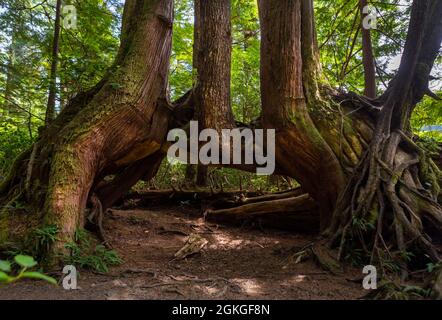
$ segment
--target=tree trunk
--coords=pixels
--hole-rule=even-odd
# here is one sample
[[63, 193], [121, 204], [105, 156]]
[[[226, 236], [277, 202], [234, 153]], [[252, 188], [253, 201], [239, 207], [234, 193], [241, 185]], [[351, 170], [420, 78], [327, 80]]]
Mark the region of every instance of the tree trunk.
[[[402, 266], [402, 278], [406, 278], [407, 253], [423, 254], [435, 261], [440, 261], [440, 255], [432, 243], [439, 237], [442, 230], [442, 210], [437, 201], [440, 189], [441, 172], [421, 147], [414, 142], [410, 128], [410, 117], [413, 110], [428, 89], [429, 75], [439, 50], [442, 39], [442, 2], [429, 0], [413, 2], [408, 35], [398, 73], [383, 96], [378, 99], [382, 107], [376, 119], [373, 138], [343, 193], [335, 210], [333, 222], [328, 232], [331, 236], [331, 242], [338, 240], [341, 252], [348, 248], [348, 244], [357, 239], [370, 256], [370, 260], [381, 261], [388, 255]], [[357, 236], [362, 233], [364, 237]]]
[[[261, 26], [261, 71], [262, 127], [276, 130], [276, 172], [295, 178], [318, 206], [322, 235], [330, 246], [338, 247], [338, 259], [355, 249], [361, 250], [366, 262], [378, 262], [384, 272], [384, 260], [398, 262], [403, 271], [407, 269], [406, 260], [410, 253], [440, 262], [439, 253], [433, 243], [442, 230], [442, 210], [437, 201], [442, 173], [416, 142], [410, 131], [409, 119], [416, 104], [428, 90], [429, 75], [440, 48], [442, 33], [442, 0], [421, 0], [413, 2], [409, 31], [399, 71], [386, 92], [376, 99], [335, 91], [328, 86], [321, 73], [316, 38], [312, 0], [259, 0], [259, 11]], [[63, 243], [72, 239], [75, 229], [84, 225], [84, 211], [89, 198], [92, 205], [92, 216], [102, 216], [102, 209], [109, 206], [139, 178], [147, 179], [155, 174], [166, 147], [164, 140], [168, 130], [189, 120], [185, 107], [193, 94], [187, 94], [173, 105], [169, 104], [165, 93], [171, 37], [172, 0], [128, 0], [125, 5], [120, 49], [115, 62], [103, 80], [92, 89], [74, 98], [33, 147], [18, 158], [10, 176], [0, 188], [0, 198], [4, 208], [0, 215], [0, 242], [22, 240], [33, 228], [46, 224], [56, 224], [60, 230], [55, 249], [61, 252]], [[197, 81], [194, 93], [198, 114], [203, 128], [226, 129], [234, 126], [230, 103], [230, 40], [229, 2], [220, 0], [200, 1], [195, 10], [198, 22]], [[255, 204], [223, 213], [255, 211], [260, 206]], [[292, 199], [277, 202], [284, 209], [299, 202]], [[116, 174], [113, 181], [105, 183], [102, 179], [111, 174]], [[24, 201], [28, 204], [22, 209], [5, 209], [24, 207], [16, 204]], [[265, 210], [270, 210], [273, 203], [267, 203]]]
[[317, 128], [309, 112], [321, 113], [325, 107], [321, 100], [318, 84], [319, 65], [315, 37], [312, 1], [289, 0], [274, 1], [260, 0], [259, 5], [259, 11], [261, 23], [261, 91], [263, 128], [277, 128], [276, 139], [276, 163], [286, 174], [296, 178], [307, 192], [314, 198], [320, 200], [321, 224], [323, 228], [328, 225], [337, 197], [344, 184], [344, 177], [341, 166], [337, 158]]
[[[231, 41], [230, 1], [218, 0], [195, 0], [195, 22], [194, 45], [194, 68], [197, 77], [194, 92], [195, 107], [200, 130], [207, 128], [211, 128], [221, 132], [221, 129], [226, 129], [234, 127], [233, 115], [230, 104]], [[207, 186], [208, 167], [200, 164], [197, 167], [196, 185], [200, 186]]]
[[48, 99], [45, 118], [45, 123], [47, 127], [52, 121], [55, 117], [55, 109], [57, 90], [57, 70], [59, 49], [59, 45], [61, 26], [61, 0], [57, 0], [56, 5], [53, 40], [51, 56], [51, 66], [49, 78], [49, 90]]
[[371, 37], [371, 33], [370, 29], [365, 27], [363, 22], [367, 15], [363, 12], [364, 8], [368, 5], [366, 0], [359, 0], [359, 8], [361, 16], [362, 40], [362, 53], [364, 72], [364, 80], [365, 84], [364, 91], [364, 95], [370, 98], [376, 98], [376, 89], [375, 66], [375, 60], [373, 54], [372, 42]]
[[376, 100], [360, 97], [352, 93], [346, 94], [333, 92], [323, 80], [318, 62], [311, 0], [284, 0], [276, 1], [260, 0], [259, 4], [261, 27], [261, 82], [263, 127], [277, 129], [276, 142], [276, 160], [278, 169], [299, 181], [303, 188], [319, 203], [321, 228], [330, 245], [339, 247], [338, 258], [356, 247], [361, 248], [367, 258], [366, 262], [375, 261], [381, 262], [389, 257], [406, 269], [405, 258], [409, 252], [428, 255], [433, 261], [440, 261], [439, 254], [432, 243], [442, 229], [442, 210], [437, 202], [441, 172], [425, 154], [424, 150], [413, 142], [409, 121], [413, 109], [427, 91], [429, 75], [441, 43], [441, 28], [442, 2], [432, 0], [417, 1], [413, 3], [409, 33], [399, 72], [384, 95]]
[[[59, 228], [57, 241], [53, 246], [52, 253], [65, 251], [64, 243], [71, 241], [77, 228], [82, 228], [85, 223], [85, 210], [88, 200], [94, 193], [94, 189], [106, 175], [123, 172], [138, 161], [142, 161], [145, 168], [157, 165], [157, 157], [150, 157], [160, 150], [170, 125], [172, 107], [168, 102], [166, 95], [167, 77], [171, 45], [172, 19], [172, 0], [147, 0], [141, 1], [127, 0], [124, 8], [121, 43], [115, 62], [103, 80], [90, 90], [76, 96], [49, 127], [40, 136], [38, 141], [16, 161], [10, 175], [0, 187], [0, 198], [3, 205], [0, 215], [0, 244], [22, 242], [35, 228], [47, 225], [55, 225]], [[9, 209], [11, 204], [26, 203], [23, 209]]]

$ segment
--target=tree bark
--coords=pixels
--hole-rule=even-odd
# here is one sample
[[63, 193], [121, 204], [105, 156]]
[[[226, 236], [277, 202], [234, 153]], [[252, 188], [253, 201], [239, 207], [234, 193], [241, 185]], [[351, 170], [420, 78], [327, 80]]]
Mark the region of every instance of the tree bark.
[[233, 115], [230, 104], [231, 41], [230, 5], [230, 1], [218, 0], [197, 0], [195, 3], [196, 34], [195, 43], [196, 54], [195, 55], [196, 62], [194, 66], [196, 70], [197, 77], [195, 91], [195, 100], [200, 128], [211, 128], [218, 130], [231, 128], [234, 126]]
[[330, 236], [330, 243], [339, 243], [339, 255], [355, 245], [355, 239], [370, 257], [370, 261], [382, 262], [386, 255], [401, 265], [402, 280], [407, 277], [407, 252], [412, 252], [417, 256], [425, 256], [434, 261], [440, 261], [440, 254], [432, 242], [438, 238], [442, 229], [442, 209], [437, 201], [440, 190], [441, 172], [421, 147], [414, 142], [410, 127], [410, 116], [417, 102], [421, 100], [428, 87], [429, 75], [439, 50], [442, 39], [442, 5], [440, 1], [425, 0], [413, 2], [407, 39], [398, 73], [383, 96], [377, 100], [382, 106], [376, 119], [372, 138], [369, 145], [351, 177], [335, 208], [333, 221], [325, 235]]
[[49, 78], [49, 90], [48, 99], [45, 118], [45, 123], [47, 127], [52, 121], [55, 117], [55, 109], [57, 90], [57, 70], [59, 50], [59, 45], [61, 26], [61, 6], [62, 2], [61, 0], [57, 0], [56, 5], [53, 40], [51, 55], [51, 66]]
[[[400, 263], [403, 271], [408, 267], [404, 258], [410, 251], [417, 257], [427, 256], [434, 261], [440, 261], [439, 253], [432, 242], [442, 232], [442, 210], [437, 201], [440, 191], [441, 171], [414, 140], [409, 123], [412, 110], [428, 90], [429, 75], [440, 48], [442, 33], [442, 0], [421, 0], [413, 2], [408, 36], [398, 74], [384, 94], [376, 99], [334, 91], [322, 77], [317, 46], [312, 0], [259, 0], [259, 11], [261, 26], [261, 70], [262, 128], [276, 130], [276, 169], [278, 173], [295, 178], [308, 194], [298, 199], [313, 199], [318, 206], [322, 234], [328, 245], [338, 247], [338, 258], [355, 249], [361, 250], [367, 262], [381, 262], [387, 258]], [[25, 210], [4, 209], [0, 214], [0, 244], [8, 239], [15, 241], [22, 239], [34, 228], [43, 224], [56, 224], [60, 229], [59, 240], [54, 247], [59, 252], [64, 242], [71, 240], [75, 229], [84, 225], [84, 212], [87, 202], [91, 198], [93, 213], [109, 205], [139, 179], [153, 176], [167, 146], [164, 141], [168, 129], [187, 122], [191, 116], [180, 119], [180, 108], [187, 104], [192, 94], [188, 94], [173, 105], [169, 103], [165, 92], [171, 37], [172, 0], [128, 0], [125, 5], [120, 49], [115, 62], [103, 80], [90, 90], [75, 97], [42, 135], [37, 143], [16, 160], [10, 176], [0, 188], [0, 198], [4, 208], [11, 208], [16, 201], [25, 201], [28, 205]], [[199, 1], [195, 11], [200, 24], [197, 49], [197, 79], [194, 96], [203, 128], [226, 129], [234, 126], [230, 103], [230, 41], [229, 2], [219, 0]], [[256, 202], [224, 213], [270, 210], [275, 202], [269, 201], [263, 209]], [[294, 199], [275, 200], [284, 209], [299, 202]], [[113, 181], [106, 183], [102, 179], [112, 174], [116, 175]]]
[[[234, 127], [233, 115], [230, 104], [230, 81], [231, 59], [231, 42], [230, 1], [218, 0], [195, 0], [195, 22], [194, 45], [194, 68], [196, 75], [196, 82], [194, 93], [195, 108], [197, 112], [197, 117], [199, 124], [199, 129], [211, 128], [221, 132], [222, 129], [228, 129]], [[196, 185], [201, 186], [206, 186], [208, 182], [208, 167], [200, 164], [197, 167]]]
[[[10, 175], [0, 187], [0, 198], [3, 205], [0, 215], [0, 244], [15, 242], [22, 243], [32, 230], [43, 225], [52, 224], [58, 226], [57, 242], [53, 245], [52, 253], [65, 252], [64, 243], [71, 241], [77, 228], [82, 228], [85, 223], [85, 208], [95, 186], [107, 175], [120, 172], [134, 163], [143, 160], [160, 151], [171, 122], [172, 108], [166, 96], [167, 77], [171, 44], [172, 20], [172, 0], [146, 0], [142, 1], [128, 0], [125, 5], [122, 29], [121, 46], [113, 65], [103, 80], [90, 90], [75, 97], [56, 119], [40, 136], [38, 141], [16, 161]], [[22, 210], [9, 210], [7, 205], [15, 202], [26, 202], [26, 207]], [[147, 161], [143, 164], [147, 167], [153, 166], [156, 162]]]
[[332, 211], [339, 193], [343, 189], [344, 180], [341, 165], [315, 125], [308, 111], [316, 108], [320, 113], [321, 104], [320, 93], [318, 87], [319, 62], [317, 57], [312, 2], [297, 0], [268, 1], [264, 0], [258, 2], [261, 25], [261, 93], [263, 126], [268, 129], [273, 128], [277, 129], [276, 138], [276, 163], [286, 174], [296, 178], [307, 192], [315, 199], [320, 199], [321, 225], [324, 229], [330, 220]]
[[[278, 168], [288, 175], [298, 180], [302, 186], [319, 204], [321, 227], [329, 245], [339, 247], [338, 259], [358, 244], [368, 258], [367, 262], [380, 261], [393, 251], [393, 258], [405, 271], [407, 266], [404, 256], [407, 252], [424, 253], [434, 261], [440, 261], [439, 253], [431, 242], [438, 235], [430, 230], [442, 230], [441, 206], [436, 201], [439, 191], [440, 171], [413, 141], [409, 123], [412, 110], [427, 90], [429, 74], [440, 46], [442, 33], [441, 28], [442, 2], [428, 0], [413, 2], [409, 32], [399, 72], [384, 95], [375, 100], [351, 94], [334, 93], [323, 79], [317, 57], [312, 2], [308, 0], [291, 0], [271, 1], [261, 0], [259, 4], [261, 27], [261, 79], [262, 115], [264, 128], [277, 128], [276, 143], [276, 160]], [[384, 243], [387, 248], [381, 247], [380, 243]], [[425, 190], [424, 185], [432, 186]], [[392, 225], [393, 231], [386, 226]]]
[[367, 15], [362, 10], [368, 5], [367, 0], [359, 0], [359, 6], [361, 17], [362, 39], [362, 55], [364, 71], [364, 81], [365, 85], [364, 90], [364, 95], [370, 98], [376, 98], [376, 89], [375, 66], [375, 61], [373, 53], [371, 33], [370, 29], [366, 28], [363, 23], [364, 19]]

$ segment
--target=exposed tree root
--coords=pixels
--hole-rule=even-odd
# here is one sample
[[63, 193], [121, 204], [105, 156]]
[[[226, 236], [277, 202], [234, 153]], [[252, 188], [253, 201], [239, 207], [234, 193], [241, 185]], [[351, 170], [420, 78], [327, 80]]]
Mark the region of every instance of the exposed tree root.
[[105, 232], [103, 226], [103, 219], [104, 215], [102, 203], [95, 193], [90, 197], [90, 200], [92, 207], [88, 216], [87, 217], [86, 225], [85, 226], [86, 228], [96, 232], [100, 240], [107, 248], [111, 248], [110, 242], [106, 241]]
[[435, 283], [433, 287], [433, 292], [436, 299], [441, 300], [442, 300], [442, 268], [439, 272], [438, 276], [435, 281]]
[[[347, 204], [336, 208], [343, 214], [335, 215], [340, 217], [326, 234], [331, 244], [338, 243], [339, 250], [338, 259], [354, 248], [355, 240], [371, 263], [376, 262], [382, 266], [382, 261], [388, 259], [396, 262], [401, 271], [403, 281], [407, 276], [407, 266], [412, 257], [411, 254], [424, 254], [429, 259], [436, 262], [440, 261], [440, 254], [432, 242], [429, 230], [442, 230], [442, 209], [435, 200], [435, 193], [440, 188], [424, 189], [420, 179], [428, 177], [428, 173], [423, 177], [416, 174], [425, 159], [420, 158], [417, 149], [410, 153], [403, 151], [409, 142], [402, 133], [394, 132], [388, 139], [380, 141], [365, 154], [356, 170], [351, 182], [340, 200], [340, 205]], [[430, 169], [430, 176], [438, 174]], [[438, 237], [437, 233], [431, 236]]]

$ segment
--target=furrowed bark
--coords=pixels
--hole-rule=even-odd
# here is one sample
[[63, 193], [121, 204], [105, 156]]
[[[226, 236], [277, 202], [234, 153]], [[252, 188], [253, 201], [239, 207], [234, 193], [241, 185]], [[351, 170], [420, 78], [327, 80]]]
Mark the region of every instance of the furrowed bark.
[[195, 56], [196, 61], [195, 65], [197, 76], [195, 91], [195, 100], [198, 119], [201, 128], [212, 128], [216, 130], [227, 129], [234, 127], [233, 115], [230, 104], [230, 80], [231, 58], [231, 34], [230, 11], [230, 2], [221, 0], [195, 0], [196, 27], [198, 28], [195, 47], [196, 51]]
[[[231, 58], [231, 41], [230, 2], [221, 0], [194, 0], [195, 10], [194, 61], [194, 69], [197, 75], [194, 93], [195, 108], [197, 112], [197, 119], [199, 122], [200, 130], [207, 128], [216, 129], [219, 133], [223, 129], [228, 129], [234, 127], [233, 115], [230, 104], [230, 80]], [[206, 186], [208, 182], [208, 167], [200, 164], [197, 166], [196, 185], [201, 186]]]
[[[263, 125], [265, 129], [276, 128], [276, 162], [278, 167], [285, 171], [288, 175], [296, 178], [307, 192], [320, 203], [321, 219], [321, 227], [325, 229], [331, 217], [330, 213], [333, 209], [339, 193], [343, 186], [344, 180], [342, 169], [334, 154], [319, 132], [311, 118], [308, 110], [314, 108], [310, 103], [317, 102], [319, 98], [319, 91], [317, 82], [317, 77], [311, 78], [319, 73], [319, 67], [316, 54], [312, 10], [312, 2], [287, 0], [279, 1], [269, 1], [261, 0], [259, 4], [262, 37], [261, 42], [261, 92]], [[311, 14], [301, 16], [302, 10]]]
[[[95, 180], [102, 176], [103, 172], [114, 172], [139, 160], [144, 159], [160, 150], [166, 134], [170, 115], [162, 112], [165, 107], [168, 66], [171, 46], [172, 8], [172, 0], [149, 0], [141, 1], [127, 0], [125, 7], [122, 42], [117, 58], [108, 75], [93, 89], [80, 97], [64, 110], [51, 126], [44, 131], [35, 146], [35, 159], [34, 164], [22, 159], [17, 167], [25, 166], [33, 169], [13, 174], [14, 178], [7, 181], [7, 187], [2, 187], [2, 203], [7, 204], [13, 201], [26, 201], [26, 210], [33, 214], [26, 214], [21, 210], [3, 210], [0, 215], [0, 242], [22, 242], [31, 231], [39, 226], [55, 223], [59, 229], [57, 242], [53, 245], [53, 252], [65, 252], [64, 244], [72, 240], [75, 230], [83, 226], [86, 205]], [[24, 197], [19, 186], [23, 180], [29, 180], [29, 198]], [[146, 166], [156, 165], [147, 162]], [[158, 127], [164, 122], [166, 126]]]

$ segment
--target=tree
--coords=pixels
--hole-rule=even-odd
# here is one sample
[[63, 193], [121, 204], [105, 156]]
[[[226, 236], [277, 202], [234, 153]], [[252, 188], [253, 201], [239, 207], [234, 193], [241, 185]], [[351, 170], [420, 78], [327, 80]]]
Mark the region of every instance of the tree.
[[[208, 128], [212, 128], [220, 132], [222, 128], [230, 128], [234, 126], [232, 109], [230, 103], [230, 83], [231, 61], [231, 39], [230, 2], [222, 0], [195, 0], [195, 7], [194, 66], [196, 73], [196, 85], [194, 91], [195, 108], [197, 112], [201, 129]], [[207, 166], [199, 165], [197, 171], [197, 185], [203, 186], [207, 184]]]
[[56, 5], [55, 19], [54, 26], [54, 31], [52, 47], [51, 58], [51, 65], [49, 86], [49, 90], [47, 106], [46, 111], [45, 122], [47, 126], [52, 122], [55, 117], [55, 106], [57, 91], [57, 68], [59, 57], [59, 45], [61, 26], [61, 0], [57, 0]]
[[102, 178], [112, 172], [117, 173], [138, 160], [151, 159], [143, 163], [144, 167], [150, 169], [169, 128], [170, 108], [166, 94], [167, 76], [170, 52], [172, 25], [172, 0], [154, 0], [138, 1], [128, 0], [125, 5], [122, 26], [121, 46], [114, 63], [104, 78], [93, 88], [76, 96], [64, 109], [51, 126], [44, 131], [34, 145], [17, 159], [10, 175], [1, 186], [0, 193], [2, 200], [5, 204], [20, 201], [27, 201], [29, 211], [36, 213], [29, 215], [3, 209], [0, 218], [0, 228], [1, 242], [22, 241], [32, 229], [42, 224], [56, 224], [59, 228], [59, 240], [53, 247], [54, 252], [64, 252], [64, 243], [72, 240], [76, 229], [84, 225], [86, 219], [83, 215], [89, 196], [93, 196], [93, 191]]
[[337, 246], [339, 259], [356, 248], [364, 252], [365, 261], [378, 261], [382, 265], [384, 260], [390, 259], [400, 264], [405, 278], [409, 253], [424, 254], [434, 261], [440, 261], [439, 253], [431, 240], [440, 236], [442, 212], [438, 202], [440, 171], [431, 158], [425, 155], [423, 147], [415, 143], [410, 128], [410, 116], [417, 103], [428, 91], [429, 76], [441, 42], [441, 3], [436, 1], [415, 1], [412, 6], [409, 30], [400, 69], [384, 94], [377, 99], [369, 99], [353, 94], [333, 91], [321, 76], [316, 40], [312, 1], [263, 1], [259, 1], [261, 26], [261, 76], [262, 124], [264, 128], [276, 128], [276, 162], [281, 173], [294, 177], [319, 205], [322, 234], [325, 244], [330, 247]]
[[[388, 258], [400, 263], [404, 271], [410, 253], [427, 255], [428, 259], [439, 262], [441, 258], [431, 238], [439, 236], [442, 228], [442, 209], [438, 203], [440, 170], [412, 134], [410, 127], [410, 117], [416, 105], [428, 91], [429, 76], [442, 41], [442, 2], [437, 0], [413, 1], [408, 34], [399, 71], [381, 96], [375, 99], [333, 89], [324, 77], [320, 65], [312, 0], [259, 0], [261, 42], [261, 93], [262, 113], [253, 126], [276, 130], [276, 153], [277, 173], [295, 178], [309, 195], [298, 195], [282, 203], [306, 208], [313, 198], [319, 209], [322, 240], [316, 246], [338, 247], [338, 259], [356, 249], [362, 250], [365, 260], [382, 262]], [[169, 104], [166, 90], [172, 19], [172, 0], [127, 0], [125, 6], [122, 25], [121, 46], [114, 64], [104, 78], [92, 89], [75, 97], [49, 128], [44, 131], [35, 145], [17, 160], [10, 176], [0, 188], [1, 203], [26, 201], [30, 214], [26, 215], [20, 210], [4, 210], [0, 217], [0, 243], [7, 238], [18, 241], [41, 223], [55, 224], [61, 229], [59, 240], [54, 246], [55, 252], [62, 251], [64, 242], [71, 240], [76, 229], [85, 225], [84, 210], [90, 201], [88, 219], [99, 225], [103, 210], [108, 207], [139, 179], [148, 179], [154, 175], [167, 147], [164, 141], [168, 129], [184, 124], [191, 118], [190, 97], [194, 95], [204, 126], [218, 129], [234, 127], [230, 103], [230, 9], [226, 1], [201, 1], [196, 13], [202, 32], [198, 35], [197, 88]], [[110, 174], [116, 175], [111, 182], [103, 181]]]
[[364, 72], [364, 80], [365, 84], [364, 93], [367, 97], [372, 98], [376, 98], [376, 89], [375, 66], [371, 37], [371, 33], [370, 29], [364, 26], [364, 21], [367, 17], [366, 11], [365, 13], [363, 9], [368, 7], [367, 0], [360, 0], [359, 5], [361, 17], [362, 39], [362, 49]]

